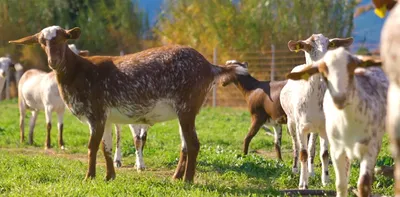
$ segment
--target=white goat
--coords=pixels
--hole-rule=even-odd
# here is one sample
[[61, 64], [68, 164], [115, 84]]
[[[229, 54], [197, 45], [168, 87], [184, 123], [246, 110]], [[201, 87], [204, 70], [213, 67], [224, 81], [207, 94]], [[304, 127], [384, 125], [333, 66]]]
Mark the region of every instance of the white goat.
[[371, 193], [371, 188], [373, 180], [373, 174], [377, 156], [381, 148], [382, 138], [385, 131], [386, 103], [388, 84], [388, 80], [381, 68], [374, 67], [368, 68], [355, 68], [358, 67], [366, 67], [380, 65], [380, 62], [376, 62], [372, 60], [366, 60], [357, 58], [341, 47], [335, 50], [327, 52], [323, 59], [311, 65], [305, 66], [298, 72], [288, 74], [288, 78], [296, 80], [301, 79], [308, 79], [309, 76], [320, 72], [328, 85], [323, 102], [323, 109], [326, 121], [326, 132], [328, 136], [333, 163], [335, 169], [337, 196], [347, 196], [347, 188], [349, 177], [349, 170], [350, 166], [349, 159], [360, 159], [360, 173], [358, 181], [358, 196], [369, 196]]
[[[324, 186], [329, 182], [328, 165], [328, 142], [326, 137], [324, 123], [325, 120], [322, 108], [323, 96], [327, 86], [321, 82], [321, 77], [317, 75], [311, 77], [309, 81], [298, 81], [290, 80], [282, 90], [280, 97], [282, 107], [287, 115], [288, 121], [287, 123], [289, 132], [292, 136], [297, 134], [297, 142], [295, 139], [293, 142], [294, 153], [296, 158], [299, 147], [301, 151], [300, 156], [301, 166], [299, 188], [305, 190], [308, 186], [308, 173], [314, 174], [313, 160], [315, 153], [315, 133], [320, 133], [320, 155], [323, 171], [321, 174], [322, 183]], [[305, 53], [306, 63], [310, 64], [322, 58], [328, 50], [341, 46], [348, 46], [352, 44], [353, 38], [339, 38], [329, 39], [321, 34], [313, 34], [311, 37], [305, 40], [293, 41], [289, 41], [288, 46], [291, 51], [303, 50]], [[307, 134], [312, 133], [307, 154]], [[303, 69], [304, 65], [294, 67], [293, 72]], [[297, 163], [293, 163], [293, 172], [297, 172]], [[310, 156], [308, 166], [307, 161], [308, 155]]]
[[7, 78], [9, 74], [9, 67], [13, 65], [11, 59], [7, 57], [0, 57], [0, 96], [2, 92], [5, 85], [6, 80], [6, 76]]
[[63, 118], [65, 110], [65, 105], [60, 96], [56, 79], [54, 72], [47, 73], [36, 69], [31, 69], [24, 73], [19, 81], [18, 90], [18, 100], [20, 115], [20, 139], [22, 143], [24, 140], [24, 121], [27, 109], [31, 109], [32, 113], [30, 122], [29, 139], [29, 144], [33, 144], [33, 133], [37, 117], [39, 110], [44, 110], [46, 119], [47, 128], [47, 132], [45, 146], [46, 149], [50, 148], [51, 141], [50, 138], [52, 112], [56, 112], [58, 119], [58, 125], [57, 125], [59, 133], [58, 142], [60, 148], [64, 150], [63, 131]]

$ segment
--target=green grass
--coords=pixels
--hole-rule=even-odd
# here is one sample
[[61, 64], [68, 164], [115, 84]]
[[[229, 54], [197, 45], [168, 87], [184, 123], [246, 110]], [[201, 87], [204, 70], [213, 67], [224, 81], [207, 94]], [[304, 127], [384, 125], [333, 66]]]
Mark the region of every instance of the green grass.
[[[64, 124], [64, 138], [67, 150], [62, 152], [56, 144], [57, 130], [53, 126], [52, 135], [52, 151], [44, 151], [45, 131], [44, 114], [40, 113], [34, 135], [34, 146], [19, 143], [19, 115], [16, 100], [0, 102], [0, 195], [9, 196], [269, 196], [276, 196], [279, 189], [296, 189], [300, 176], [291, 174], [291, 141], [284, 128], [282, 147], [284, 162], [277, 162], [273, 149], [273, 137], [267, 136], [262, 129], [251, 143], [250, 150], [262, 150], [265, 154], [261, 155], [253, 152], [246, 156], [241, 155], [242, 142], [250, 123], [249, 113], [245, 110], [225, 108], [204, 108], [196, 118], [196, 126], [201, 145], [194, 185], [170, 179], [178, 162], [180, 140], [178, 130], [178, 124], [176, 120], [154, 125], [148, 132], [148, 138], [144, 152], [144, 159], [147, 167], [146, 171], [139, 173], [133, 167], [135, 159], [133, 141], [128, 127], [124, 126], [122, 132], [123, 168], [117, 169], [117, 176], [114, 181], [106, 182], [102, 180], [105, 173], [104, 158], [100, 150], [98, 155], [97, 178], [89, 181], [83, 181], [87, 166], [86, 156], [89, 133], [87, 125], [82, 123], [69, 113], [66, 113]], [[327, 187], [323, 188], [320, 179], [321, 168], [319, 158], [316, 159], [316, 176], [310, 178], [309, 185], [310, 189], [334, 189], [334, 168], [330, 165], [331, 182]], [[393, 181], [383, 176], [377, 176], [373, 186], [373, 193], [393, 195]], [[391, 165], [393, 161], [390, 156], [387, 136], [385, 136], [383, 146], [378, 161], [378, 165]], [[354, 188], [357, 183], [359, 163], [353, 162], [350, 183]], [[28, 129], [28, 119], [26, 119], [26, 138]], [[54, 115], [53, 125], [56, 125], [56, 119]]]

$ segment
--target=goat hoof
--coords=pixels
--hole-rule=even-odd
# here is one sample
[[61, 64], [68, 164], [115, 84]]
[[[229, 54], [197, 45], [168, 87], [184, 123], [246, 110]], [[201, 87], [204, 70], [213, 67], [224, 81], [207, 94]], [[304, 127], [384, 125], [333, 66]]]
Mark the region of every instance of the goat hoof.
[[118, 168], [120, 168], [122, 166], [122, 162], [118, 160], [116, 161], [114, 161], [114, 166]]
[[60, 147], [61, 150], [65, 150], [65, 147], [63, 146]]
[[105, 181], [109, 181], [114, 180], [116, 176], [115, 173], [114, 174], [106, 175], [104, 179]]
[[137, 171], [140, 172], [144, 171], [145, 170], [145, 166], [139, 166], [138, 168], [137, 166]]
[[292, 168], [292, 172], [293, 174], [297, 174], [298, 172], [298, 168]]
[[95, 175], [87, 173], [84, 179], [84, 181], [92, 180], [95, 179]]
[[306, 185], [302, 185], [304, 186], [299, 186], [300, 191], [301, 190], [305, 190], [308, 189], [308, 186]]

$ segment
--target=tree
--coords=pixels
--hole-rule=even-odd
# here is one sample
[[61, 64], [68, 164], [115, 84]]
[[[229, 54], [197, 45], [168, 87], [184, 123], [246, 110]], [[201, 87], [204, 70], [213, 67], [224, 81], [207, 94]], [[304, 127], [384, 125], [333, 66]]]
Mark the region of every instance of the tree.
[[164, 43], [173, 43], [189, 45], [199, 50], [205, 54], [211, 54], [214, 47], [218, 46], [219, 54], [223, 56], [230, 50], [269, 50], [271, 44], [275, 44], [279, 48], [283, 48], [287, 49], [286, 45], [289, 40], [298, 39], [305, 39], [314, 33], [322, 33], [326, 36], [333, 37], [345, 37], [350, 36], [353, 26], [353, 16], [354, 8], [356, 4], [356, 0], [323, 0], [315, 1], [293, 0], [242, 0], [238, 2], [234, 2], [230, 0], [167, 0], [164, 6], [163, 13], [156, 27], [155, 32], [160, 42]]
[[149, 28], [145, 20], [147, 19], [145, 12], [139, 9], [137, 1], [131, 0], [58, 0], [24, 1], [23, 3], [17, 0], [1, 0], [0, 5], [0, 56], [10, 53], [14, 60], [24, 62], [24, 66], [28, 67], [32, 66], [47, 69], [47, 60], [45, 55], [41, 49], [37, 46], [21, 46], [9, 45], [7, 41], [36, 33], [47, 26], [56, 25], [66, 28], [71, 28], [76, 26], [81, 27], [82, 33], [80, 39], [70, 42], [75, 42], [79, 48], [89, 50], [91, 54], [110, 54], [118, 55], [121, 50], [128, 52], [134, 52], [141, 49], [142, 33]]

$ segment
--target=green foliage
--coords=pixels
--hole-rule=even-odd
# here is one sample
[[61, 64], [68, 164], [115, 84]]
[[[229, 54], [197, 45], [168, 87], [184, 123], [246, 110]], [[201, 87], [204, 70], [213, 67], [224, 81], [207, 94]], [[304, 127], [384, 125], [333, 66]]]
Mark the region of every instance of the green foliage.
[[293, 0], [242, 0], [237, 3], [230, 0], [170, 0], [165, 3], [162, 17], [160, 19], [155, 31], [158, 36], [160, 41], [164, 43], [174, 43], [190, 45], [206, 54], [211, 54], [214, 47], [218, 47], [219, 51], [223, 54], [230, 50], [269, 50], [271, 44], [275, 44], [277, 48], [283, 49], [287, 49], [287, 42], [291, 40], [308, 38], [312, 33], [322, 33], [327, 36], [332, 37], [343, 37], [350, 36], [353, 25], [353, 11], [356, 4], [356, 0], [323, 0], [315, 1]]
[[119, 55], [120, 50], [126, 53], [134, 52], [141, 49], [142, 33], [148, 29], [147, 17], [145, 13], [139, 9], [137, 1], [127, 0], [71, 0], [67, 1], [63, 0], [56, 0], [26, 1], [22, 2], [17, 0], [0, 0], [0, 56], [7, 54], [12, 55], [13, 59], [18, 60], [35, 67], [47, 68], [47, 62], [46, 57], [42, 50], [37, 46], [33, 47], [29, 46], [17, 46], [8, 44], [8, 41], [36, 33], [48, 26], [57, 25], [67, 29], [77, 26], [82, 30], [81, 38], [74, 42], [80, 49], [89, 50], [91, 54], [109, 54]]
[[[298, 188], [299, 174], [292, 174], [291, 169], [292, 160], [291, 141], [284, 127], [282, 147], [284, 162], [277, 161], [274, 157], [273, 138], [264, 134], [262, 129], [251, 143], [250, 149], [266, 153], [261, 155], [252, 151], [246, 156], [241, 154], [242, 143], [250, 124], [250, 117], [247, 111], [238, 109], [222, 108], [203, 108], [196, 120], [196, 128], [201, 144], [195, 180], [195, 184], [188, 184], [178, 181], [173, 181], [171, 177], [177, 164], [180, 139], [178, 131], [178, 124], [177, 120], [157, 124], [150, 128], [144, 153], [144, 158], [147, 168], [145, 172], [137, 173], [133, 166], [135, 161], [132, 137], [128, 127], [124, 126], [122, 132], [123, 168], [117, 169], [117, 179], [108, 183], [102, 180], [105, 173], [104, 158], [100, 150], [98, 154], [97, 179], [90, 181], [83, 181], [87, 166], [87, 144], [89, 135], [88, 126], [67, 112], [64, 121], [64, 138], [67, 150], [62, 152], [56, 145], [57, 133], [55, 127], [51, 134], [53, 147], [52, 151], [43, 151], [46, 128], [44, 114], [40, 112], [34, 134], [34, 146], [19, 142], [18, 109], [16, 100], [0, 102], [0, 178], [0, 195], [9, 196], [278, 196], [277, 190], [282, 189]], [[320, 177], [321, 173], [320, 162], [316, 156], [316, 176], [310, 178], [309, 189], [334, 189], [334, 175], [333, 166], [328, 167], [332, 182], [326, 188], [322, 187]], [[393, 195], [393, 180], [376, 175], [372, 192], [387, 195]], [[381, 152], [378, 158], [377, 165], [392, 165], [394, 160], [390, 158], [387, 135], [385, 135]], [[350, 185], [356, 187], [359, 170], [359, 163], [354, 161], [351, 170]], [[53, 125], [57, 125], [54, 118]]]

